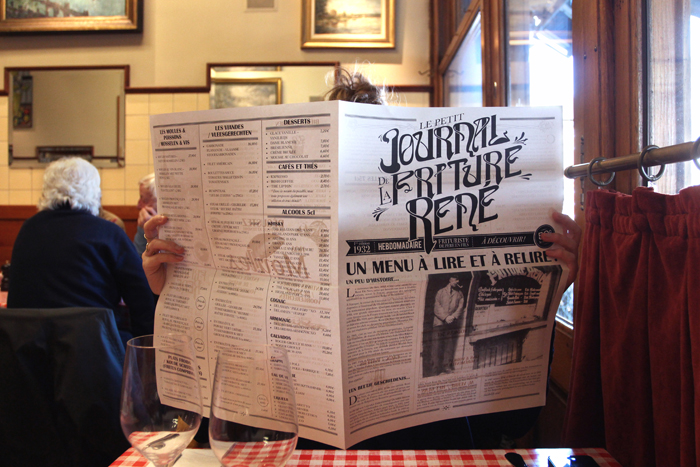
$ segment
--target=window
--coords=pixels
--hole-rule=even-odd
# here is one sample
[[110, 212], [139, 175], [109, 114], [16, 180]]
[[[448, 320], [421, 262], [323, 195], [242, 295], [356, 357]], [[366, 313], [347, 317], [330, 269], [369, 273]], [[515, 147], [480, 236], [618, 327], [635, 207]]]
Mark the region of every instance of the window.
[[[648, 142], [661, 147], [696, 140], [700, 135], [700, 0], [683, 1], [649, 0], [648, 5], [649, 26], [648, 37], [648, 90], [647, 94]], [[655, 190], [673, 195], [685, 187], [700, 184], [700, 170], [691, 162], [668, 165], [661, 179], [654, 183]]]
[[[508, 0], [507, 5], [507, 30], [508, 49], [507, 56], [508, 102], [509, 106], [562, 106], [563, 113], [564, 157], [563, 166], [567, 167], [574, 164], [573, 86], [572, 26], [572, 0], [549, 2], [541, 0]], [[557, 316], [569, 323], [573, 323], [573, 291], [571, 287], [563, 297]], [[565, 191], [563, 212], [573, 218], [575, 206], [574, 199], [574, 180], [564, 178]]]
[[[563, 109], [565, 138], [568, 142], [564, 149], [564, 167], [581, 162], [583, 146], [574, 136], [574, 62], [581, 54], [582, 36], [590, 43], [599, 43], [602, 34], [596, 37], [598, 26], [608, 28], [611, 22], [596, 22], [601, 9], [613, 9], [613, 3], [564, 0], [473, 0], [463, 3], [463, 19], [455, 7], [461, 0], [436, 0], [432, 2], [433, 34], [431, 57], [435, 91], [433, 105], [454, 105], [447, 97], [446, 71], [454, 66], [456, 53], [470, 40], [477, 42], [470, 35], [475, 28], [474, 17], [479, 19], [481, 66], [481, 93], [483, 106], [545, 106], [560, 105]], [[569, 385], [573, 334], [571, 323], [573, 311], [573, 292], [570, 288], [565, 295], [559, 310], [554, 340], [554, 356], [552, 360], [548, 402], [537, 428], [534, 443], [540, 446], [557, 446], [565, 410], [567, 389]], [[511, 361], [518, 347], [484, 346], [475, 363], [480, 367]], [[582, 224], [579, 191], [574, 197], [574, 189], [581, 190], [583, 186], [579, 181], [565, 179], [564, 212]], [[577, 103], [579, 109], [590, 103], [608, 103], [612, 100], [587, 95], [583, 102], [581, 96], [597, 89], [594, 85], [581, 92], [581, 82], [589, 82], [596, 77], [581, 78], [582, 67], [579, 61], [577, 77]], [[595, 122], [589, 126], [592, 141], [598, 140], [596, 130], [604, 125]], [[584, 114], [594, 119], [607, 114], [593, 110]], [[578, 40], [578, 54], [574, 55], [574, 35]], [[597, 65], [598, 56], [591, 55], [590, 65]], [[578, 121], [583, 122], [581, 110], [577, 110]], [[596, 149], [589, 154], [601, 153]], [[595, 82], [608, 82], [602, 79]]]
[[482, 41], [481, 26], [481, 15], [477, 14], [465, 38], [459, 47], [454, 57], [444, 75], [443, 81], [444, 85], [444, 106], [459, 107], [481, 107], [483, 101], [482, 78], [482, 56], [481, 45]]

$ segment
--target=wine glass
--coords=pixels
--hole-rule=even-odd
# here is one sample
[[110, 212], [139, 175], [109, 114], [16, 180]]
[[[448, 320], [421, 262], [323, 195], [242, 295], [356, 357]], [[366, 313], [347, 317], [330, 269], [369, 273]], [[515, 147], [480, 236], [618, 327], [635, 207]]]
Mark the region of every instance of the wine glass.
[[191, 441], [199, 428], [202, 416], [202, 408], [199, 379], [192, 339], [185, 335], [170, 334], [163, 336], [148, 335], [131, 339], [127, 344], [122, 386], [120, 418], [122, 430], [134, 448], [157, 467], [165, 467], [173, 464]]
[[213, 388], [209, 429], [210, 446], [224, 467], [243, 466], [279, 467], [284, 465], [292, 454], [298, 440], [298, 424], [295, 397], [292, 376], [286, 351], [282, 348], [264, 345], [229, 346], [218, 354]]

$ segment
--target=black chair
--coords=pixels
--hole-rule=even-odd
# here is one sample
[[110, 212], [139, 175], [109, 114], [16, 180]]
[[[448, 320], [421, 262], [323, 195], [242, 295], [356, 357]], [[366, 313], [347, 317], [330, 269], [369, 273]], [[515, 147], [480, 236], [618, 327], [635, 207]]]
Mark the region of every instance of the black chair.
[[108, 466], [130, 446], [121, 429], [119, 415], [120, 394], [124, 356], [124, 348], [117, 330], [112, 310], [97, 308], [59, 308], [55, 309], [0, 309], [0, 365], [2, 380], [0, 387], [0, 466]]

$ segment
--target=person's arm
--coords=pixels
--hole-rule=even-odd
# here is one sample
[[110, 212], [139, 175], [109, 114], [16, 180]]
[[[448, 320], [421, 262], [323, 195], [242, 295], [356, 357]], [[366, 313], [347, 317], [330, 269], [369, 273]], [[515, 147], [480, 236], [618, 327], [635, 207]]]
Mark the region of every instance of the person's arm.
[[[463, 310], [464, 302], [464, 296], [460, 292], [460, 298], [455, 309], [455, 311], [447, 315], [443, 321], [447, 324], [451, 324], [455, 321], [458, 320]], [[446, 308], [446, 312], [449, 313], [449, 305]], [[449, 303], [449, 298], [447, 302]]]
[[443, 298], [444, 292], [442, 288], [437, 293], [435, 299], [433, 310], [434, 315], [443, 320], [441, 317], [447, 313], [446, 307], [443, 304]]
[[567, 280], [567, 287], [571, 285], [576, 278], [578, 271], [578, 258], [579, 246], [582, 235], [582, 230], [575, 221], [568, 216], [554, 210], [551, 215], [553, 221], [557, 223], [563, 227], [564, 233], [543, 233], [541, 238], [545, 241], [554, 243], [556, 245], [547, 250], [547, 256], [563, 262], [569, 267], [569, 274]]
[[133, 248], [129, 246], [130, 241], [124, 233], [115, 239], [114, 244], [115, 255], [117, 259], [114, 274], [119, 292], [124, 302], [128, 308], [132, 334], [136, 336], [152, 334], [154, 330], [154, 314], [155, 310], [154, 297], [150, 289], [140, 263], [139, 257]]
[[144, 231], [142, 226], [138, 226], [132, 242], [139, 256], [140, 257], [145, 250], [146, 242], [144, 235]]
[[172, 241], [157, 238], [159, 227], [168, 221], [167, 217], [163, 215], [157, 215], [148, 220], [144, 225], [144, 234], [147, 241], [146, 249], [142, 255], [142, 266], [152, 292], [159, 296], [164, 286], [165, 278], [165, 269], [167, 263], [175, 263], [183, 261], [185, 249], [181, 246]]
[[454, 317], [454, 321], [455, 320], [459, 319], [463, 313], [465, 309], [465, 303], [464, 294], [462, 294], [455, 312], [451, 315]]

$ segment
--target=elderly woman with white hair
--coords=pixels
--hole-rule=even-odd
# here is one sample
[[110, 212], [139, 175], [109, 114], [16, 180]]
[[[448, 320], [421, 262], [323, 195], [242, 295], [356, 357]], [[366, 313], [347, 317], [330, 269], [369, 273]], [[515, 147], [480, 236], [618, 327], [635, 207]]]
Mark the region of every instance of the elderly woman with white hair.
[[[38, 205], [39, 212], [24, 223], [15, 241], [12, 256], [12, 279], [9, 290], [7, 307], [14, 308], [99, 307], [112, 309], [124, 342], [132, 336], [153, 333], [154, 299], [141, 266], [141, 261], [125, 232], [115, 224], [98, 217], [101, 201], [100, 177], [96, 167], [81, 158], [72, 157], [58, 160], [50, 164], [45, 171], [42, 195]], [[119, 306], [122, 299], [128, 308], [128, 314]]]

